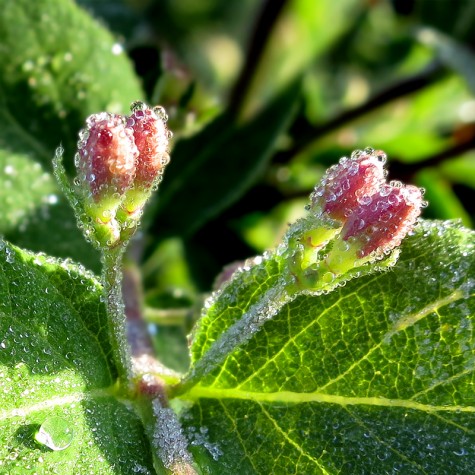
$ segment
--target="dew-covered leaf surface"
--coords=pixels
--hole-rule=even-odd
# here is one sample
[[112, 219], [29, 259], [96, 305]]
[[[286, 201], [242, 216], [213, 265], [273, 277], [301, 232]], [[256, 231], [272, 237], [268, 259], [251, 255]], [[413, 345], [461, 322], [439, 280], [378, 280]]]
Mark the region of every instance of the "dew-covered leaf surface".
[[0, 240], [0, 474], [63, 474], [67, 475], [90, 474], [154, 474], [149, 450], [142, 424], [128, 402], [120, 399], [114, 391], [117, 372], [113, 362], [107, 330], [105, 308], [101, 301], [101, 287], [93, 276], [74, 264], [24, 252]]
[[[70, 257], [92, 267], [97, 257], [78, 232], [73, 214], [65, 200], [61, 199], [51, 173], [51, 162], [56, 148], [61, 144], [65, 149], [65, 158], [70, 171], [79, 131], [87, 115], [101, 111], [127, 112], [131, 101], [142, 99], [143, 94], [136, 75], [119, 42], [84, 10], [70, 0], [55, 0], [19, 1], [0, 0], [0, 117], [0, 232], [17, 245], [61, 257]], [[49, 239], [52, 228], [57, 238]]]
[[[356, 279], [326, 295], [318, 296], [301, 295], [287, 305], [244, 345], [228, 356], [224, 362], [181, 397], [192, 402], [191, 408], [181, 414], [197, 458], [210, 467], [210, 473], [272, 474], [366, 474], [370, 473], [445, 474], [475, 472], [475, 334], [475, 233], [454, 224], [424, 221], [403, 244], [400, 260], [390, 271]], [[196, 362], [231, 323], [257, 299], [255, 293], [275, 284], [278, 264], [268, 259], [249, 272], [238, 274], [209, 307], [195, 336], [192, 353]]]

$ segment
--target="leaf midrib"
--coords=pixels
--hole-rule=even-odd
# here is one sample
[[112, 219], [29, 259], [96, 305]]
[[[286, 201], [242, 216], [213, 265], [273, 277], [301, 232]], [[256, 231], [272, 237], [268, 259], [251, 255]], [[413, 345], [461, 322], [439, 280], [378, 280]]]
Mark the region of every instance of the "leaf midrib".
[[439, 406], [435, 405], [422, 404], [412, 400], [396, 399], [392, 399], [381, 397], [358, 397], [342, 396], [318, 392], [302, 393], [288, 391], [268, 392], [270, 393], [259, 392], [243, 391], [235, 389], [223, 389], [211, 387], [206, 387], [197, 385], [182, 397], [187, 400], [195, 401], [199, 399], [214, 399], [218, 400], [227, 399], [232, 399], [247, 400], [251, 402], [266, 403], [292, 403], [296, 404], [307, 403], [322, 403], [335, 404], [343, 406], [354, 405], [363, 405], [381, 407], [398, 407], [416, 410], [428, 413], [445, 412], [460, 412], [475, 413], [475, 406], [465, 406], [455, 405], [451, 406], [443, 405]]
[[87, 391], [75, 392], [65, 395], [53, 397], [35, 403], [27, 406], [18, 407], [7, 410], [0, 410], [0, 421], [2, 421], [17, 417], [26, 417], [35, 412], [39, 412], [59, 406], [65, 406], [84, 401], [105, 398], [114, 398], [120, 403], [125, 404], [129, 401], [119, 399], [114, 393], [115, 386], [111, 386], [106, 388], [100, 388]]

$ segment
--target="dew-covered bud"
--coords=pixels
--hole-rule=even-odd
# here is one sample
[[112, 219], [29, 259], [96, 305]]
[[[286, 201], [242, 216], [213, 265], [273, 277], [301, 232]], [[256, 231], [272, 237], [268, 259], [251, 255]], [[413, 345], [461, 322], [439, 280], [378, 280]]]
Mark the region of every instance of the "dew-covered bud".
[[385, 181], [386, 172], [384, 168], [387, 156], [381, 151], [376, 151], [371, 148], [367, 148], [363, 151], [357, 149], [350, 158], [344, 157], [327, 171], [315, 188], [310, 197], [312, 203], [307, 207], [310, 212], [309, 222], [317, 220], [317, 224], [301, 235], [301, 242], [305, 249], [302, 261], [304, 267], [309, 265], [315, 260], [320, 249], [335, 236], [357, 207], [363, 204], [370, 203], [373, 195]]
[[104, 112], [92, 115], [86, 121], [86, 126], [79, 134], [78, 150], [75, 156], [75, 163], [78, 175], [75, 180], [76, 190], [68, 191], [67, 178], [59, 155], [55, 162], [55, 172], [67, 193], [88, 239], [100, 248], [117, 246], [128, 241], [138, 227], [144, 205], [159, 182], [165, 166], [169, 162], [168, 143], [171, 134], [166, 127], [166, 114], [162, 107], [151, 108], [140, 102], [132, 104], [132, 114], [128, 117]]
[[127, 127], [132, 130], [136, 146], [139, 152], [137, 163], [135, 181], [135, 185], [146, 188], [153, 186], [161, 175], [165, 166], [169, 163], [168, 146], [169, 138], [170, 134], [166, 126], [167, 117], [162, 107], [149, 108], [145, 104], [138, 102], [133, 105], [133, 112], [127, 121]]
[[123, 116], [105, 113], [91, 115], [87, 120], [87, 127], [81, 132], [76, 159], [79, 183], [81, 187], [81, 192], [85, 195], [88, 207], [97, 211], [96, 217], [104, 221], [110, 220], [122, 199], [125, 192], [132, 184], [135, 176], [136, 161], [139, 152], [135, 144], [132, 131], [125, 126], [125, 122]]
[[400, 182], [382, 185], [379, 190], [371, 196], [370, 202], [357, 206], [344, 225], [325, 262], [334, 273], [342, 273], [354, 267], [382, 257], [401, 244], [402, 239], [412, 230], [420, 213], [422, 208], [425, 204], [422, 198], [422, 189], [411, 185], [403, 186]]
[[135, 144], [138, 150], [138, 156], [136, 162], [136, 171], [133, 185], [128, 191], [122, 206], [122, 212], [118, 218], [125, 221], [132, 221], [139, 218], [144, 205], [153, 190], [161, 179], [165, 167], [169, 161], [169, 139], [171, 135], [166, 126], [167, 117], [163, 108], [159, 107], [150, 108], [142, 102], [137, 102], [132, 105], [132, 113], [127, 122], [127, 128], [132, 132]]
[[372, 203], [356, 209], [354, 216], [350, 217], [342, 231], [342, 236], [345, 241], [353, 238], [361, 242], [362, 246], [358, 253], [359, 258], [365, 257], [373, 252], [382, 253], [389, 251], [400, 244], [402, 240], [413, 228], [417, 218], [420, 214], [423, 203], [421, 189], [413, 185], [401, 186], [384, 185], [372, 198]]
[[387, 156], [382, 152], [368, 148], [363, 151], [355, 151], [350, 158], [345, 157], [327, 171], [311, 195], [311, 210], [318, 215], [323, 213], [330, 218], [342, 223], [346, 221], [356, 208], [360, 205], [371, 201], [371, 197], [385, 181], [385, 175], [384, 164]]

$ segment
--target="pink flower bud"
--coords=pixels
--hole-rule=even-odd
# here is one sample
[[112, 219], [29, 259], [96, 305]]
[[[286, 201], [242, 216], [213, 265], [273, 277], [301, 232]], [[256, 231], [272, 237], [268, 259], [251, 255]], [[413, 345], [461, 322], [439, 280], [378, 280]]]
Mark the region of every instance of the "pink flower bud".
[[332, 219], [345, 222], [357, 207], [370, 201], [372, 196], [385, 181], [386, 172], [383, 167], [387, 156], [382, 152], [368, 148], [363, 151], [355, 151], [350, 158], [345, 157], [341, 159], [339, 163], [331, 167], [325, 174], [311, 196], [312, 203], [310, 209], [315, 210], [319, 213], [325, 213]]
[[411, 185], [404, 186], [398, 183], [381, 186], [380, 190], [373, 195], [370, 203], [360, 206], [348, 220], [341, 231], [342, 237], [345, 241], [351, 240], [356, 245], [360, 245], [356, 256], [363, 258], [374, 252], [381, 255], [400, 245], [403, 238], [412, 230], [424, 204], [421, 189]]
[[94, 201], [99, 204], [106, 196], [110, 197], [115, 194], [122, 195], [131, 185], [134, 179], [136, 159], [139, 153], [135, 145], [132, 131], [126, 128], [123, 116], [105, 113], [91, 115], [87, 120], [87, 128], [81, 132], [76, 161], [80, 180], [90, 191]]
[[136, 146], [139, 152], [136, 168], [135, 184], [141, 187], [146, 188], [152, 187], [163, 173], [163, 169], [169, 161], [168, 148], [168, 142], [170, 134], [166, 127], [166, 115], [163, 109], [159, 107], [151, 109], [141, 102], [136, 102], [132, 108], [132, 113], [127, 122], [127, 127], [132, 130]]
[[89, 239], [100, 248], [106, 247], [111, 248], [128, 241], [138, 227], [144, 206], [158, 182], [169, 159], [168, 152], [168, 140], [170, 136], [165, 124], [166, 114], [161, 107], [150, 108], [141, 102], [135, 102], [132, 107], [132, 115], [128, 117], [106, 113], [93, 114], [87, 120], [85, 129], [81, 131], [75, 160], [78, 176], [75, 181], [79, 196], [78, 206], [80, 218]]

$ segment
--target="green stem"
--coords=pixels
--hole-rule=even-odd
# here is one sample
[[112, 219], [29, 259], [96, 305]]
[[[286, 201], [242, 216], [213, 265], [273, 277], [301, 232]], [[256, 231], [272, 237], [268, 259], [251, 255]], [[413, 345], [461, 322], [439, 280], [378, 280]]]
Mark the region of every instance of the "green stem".
[[126, 319], [122, 294], [122, 258], [125, 250], [125, 246], [119, 246], [104, 251], [102, 259], [103, 265], [103, 269], [102, 276], [105, 300], [108, 314], [109, 337], [113, 351], [114, 360], [118, 371], [120, 386], [128, 389], [131, 383], [132, 377], [131, 357], [126, 334]]
[[144, 320], [149, 323], [153, 323], [158, 324], [162, 326], [174, 326], [185, 325], [192, 320], [192, 311], [189, 307], [184, 308], [160, 309], [149, 307], [145, 307], [144, 312]]
[[253, 305], [249, 309], [240, 319], [227, 329], [220, 337], [198, 361], [186, 376], [174, 387], [169, 391], [169, 397], [172, 398], [185, 393], [195, 385], [205, 376], [222, 364], [232, 351], [248, 342], [262, 327], [265, 323], [279, 313], [282, 307], [291, 301], [298, 295], [294, 291], [293, 285], [288, 285], [288, 275], [280, 280], [276, 285], [272, 287]]
[[397, 261], [398, 252], [394, 251], [386, 258], [373, 263], [363, 262], [361, 266], [349, 269], [341, 274], [334, 274], [328, 268], [324, 260], [317, 260], [314, 265], [301, 270], [302, 256], [301, 251], [294, 254], [286, 255], [287, 246], [283, 246], [273, 258], [278, 260], [285, 259], [286, 262], [279, 266], [283, 271], [278, 279], [236, 322], [226, 329], [194, 365], [183, 379], [169, 390], [168, 397], [173, 398], [189, 392], [206, 376], [220, 366], [233, 351], [247, 343], [256, 333], [262, 329], [263, 325], [277, 315], [283, 307], [296, 299], [299, 295], [306, 294], [319, 295], [330, 291], [349, 280], [382, 270], [393, 265]]

